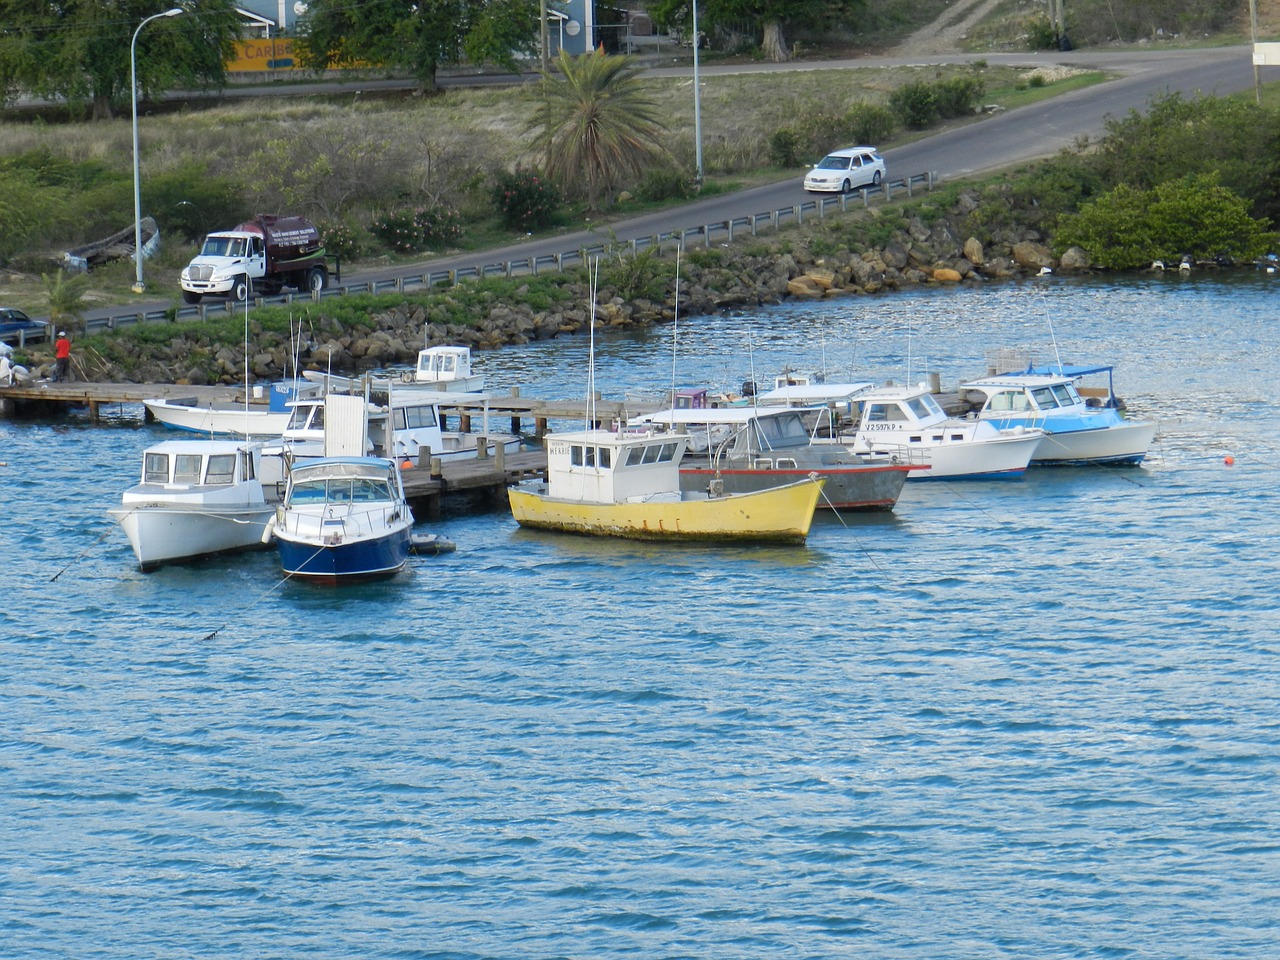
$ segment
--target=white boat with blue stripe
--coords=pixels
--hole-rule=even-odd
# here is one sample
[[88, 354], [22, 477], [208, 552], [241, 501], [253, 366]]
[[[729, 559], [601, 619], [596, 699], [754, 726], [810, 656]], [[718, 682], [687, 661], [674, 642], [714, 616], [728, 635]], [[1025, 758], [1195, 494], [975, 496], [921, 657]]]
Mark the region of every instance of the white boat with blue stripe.
[[[1038, 367], [1030, 365], [1023, 371], [998, 374], [961, 384], [961, 391], [972, 399], [976, 393], [981, 401], [978, 418], [996, 425], [1002, 431], [1018, 427], [1042, 429], [1046, 432], [1032, 456], [1032, 464], [1067, 465], [1139, 465], [1147, 454], [1155, 434], [1156, 422], [1127, 419], [1114, 392], [1112, 366], [1055, 365]], [[1083, 377], [1105, 375], [1107, 385], [1098, 387], [1079, 387]]]

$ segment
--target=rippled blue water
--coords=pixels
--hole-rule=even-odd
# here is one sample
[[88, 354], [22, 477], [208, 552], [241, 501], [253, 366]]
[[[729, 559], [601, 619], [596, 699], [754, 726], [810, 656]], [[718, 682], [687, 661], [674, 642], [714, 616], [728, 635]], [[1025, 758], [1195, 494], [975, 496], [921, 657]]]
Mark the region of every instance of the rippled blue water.
[[[698, 318], [645, 335], [600, 339], [597, 386], [607, 396], [670, 385], [765, 379], [785, 365], [878, 379], [939, 370], [946, 385], [982, 372], [995, 349], [1031, 345], [1048, 357], [1051, 321], [1065, 361], [1113, 361], [1132, 413], [1160, 420], [1158, 444], [1143, 470], [1033, 470], [1023, 482], [909, 485], [894, 514], [818, 520], [807, 548], [669, 548], [523, 532], [501, 511], [449, 518], [431, 527], [459, 544], [391, 582], [338, 591], [280, 582], [270, 552], [141, 575], [104, 511], [133, 480], [140, 451], [163, 434], [126, 408], [112, 422], [0, 423], [5, 501], [0, 719], [0, 956], [15, 957], [604, 958], [608, 957], [1145, 958], [1272, 957], [1280, 940], [1276, 520], [1276, 286], [1253, 274], [1227, 279], [1047, 282], [792, 305], [729, 318]], [[581, 396], [587, 345], [582, 337], [480, 356], [492, 387]]]

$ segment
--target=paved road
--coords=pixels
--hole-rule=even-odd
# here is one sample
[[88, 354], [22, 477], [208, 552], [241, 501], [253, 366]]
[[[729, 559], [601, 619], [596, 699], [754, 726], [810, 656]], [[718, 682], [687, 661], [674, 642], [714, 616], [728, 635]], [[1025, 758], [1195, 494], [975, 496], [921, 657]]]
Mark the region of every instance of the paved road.
[[[1054, 154], [1082, 137], [1102, 133], [1107, 116], [1120, 117], [1144, 108], [1154, 96], [1169, 92], [1224, 95], [1251, 88], [1254, 80], [1249, 46], [1200, 50], [1131, 52], [1083, 51], [1042, 53], [930, 56], [928, 63], [958, 63], [981, 59], [999, 65], [1051, 66], [1057, 64], [1115, 72], [1115, 80], [949, 130], [884, 152], [892, 178], [932, 171], [945, 180], [974, 176]], [[585, 231], [544, 239], [536, 237], [510, 247], [431, 260], [426, 269], [439, 270], [470, 268], [533, 256], [551, 256], [598, 243], [610, 235], [622, 242], [794, 206], [808, 198], [794, 175], [786, 180], [604, 225], [602, 232]], [[700, 71], [704, 85], [725, 74], [775, 71], [781, 69], [805, 70], [892, 65], [913, 62], [900, 59], [861, 59], [812, 64], [759, 64], [706, 67]], [[346, 282], [386, 279], [409, 272], [402, 267], [395, 270], [363, 271], [343, 276]], [[654, 75], [690, 76], [688, 67], [651, 68]], [[168, 301], [134, 305], [139, 310], [164, 310]], [[92, 318], [121, 313], [119, 306], [86, 314]]]

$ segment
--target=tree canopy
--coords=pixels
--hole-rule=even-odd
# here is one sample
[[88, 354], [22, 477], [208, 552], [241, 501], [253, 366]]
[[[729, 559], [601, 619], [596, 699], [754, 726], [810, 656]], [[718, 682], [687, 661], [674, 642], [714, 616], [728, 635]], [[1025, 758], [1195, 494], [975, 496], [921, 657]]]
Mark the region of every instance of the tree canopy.
[[601, 200], [611, 201], [618, 184], [669, 157], [661, 139], [665, 131], [654, 101], [645, 93], [636, 64], [629, 58], [597, 51], [574, 58], [562, 50], [557, 61], [559, 76], [547, 73], [542, 81], [544, 98], [529, 119], [528, 130], [538, 132], [544, 143], [546, 172], [570, 196], [585, 196], [591, 209], [598, 209]]
[[438, 66], [467, 62], [475, 65], [491, 63], [514, 69], [515, 54], [535, 52], [539, 33], [538, 0], [379, 0], [366, 4], [352, 4], [345, 0], [312, 0], [299, 44], [300, 59], [304, 66], [319, 69], [365, 63], [408, 70], [425, 90], [434, 90]]
[[[748, 24], [757, 32], [762, 52], [770, 60], [783, 61], [792, 56], [785, 37], [785, 31], [790, 25], [801, 24], [812, 25], [821, 23], [824, 18], [842, 20], [865, 6], [867, 0], [702, 0], [698, 6], [698, 29], [700, 33], [709, 33], [718, 29], [737, 30]], [[648, 7], [659, 22], [692, 32], [692, 0], [654, 0]]]
[[[73, 106], [91, 105], [94, 119], [105, 119], [130, 103], [130, 50], [134, 32], [145, 18], [173, 6], [159, 0], [0, 0], [0, 91], [7, 99], [21, 93], [38, 97], [63, 98]], [[153, 21], [138, 36], [136, 50], [137, 80], [142, 96], [182, 86], [219, 86], [225, 82], [227, 61], [232, 57], [241, 26], [233, 0], [202, 0], [182, 15]]]
[[1250, 218], [1248, 201], [1219, 184], [1217, 173], [1186, 176], [1161, 183], [1150, 189], [1139, 189], [1122, 183], [1098, 199], [1083, 206], [1078, 213], [1063, 218], [1056, 239], [1059, 246], [1077, 245], [1085, 249], [1099, 266], [1118, 269], [1142, 267], [1154, 262], [1188, 255], [1198, 260], [1221, 256], [1248, 260], [1262, 255], [1276, 239], [1268, 230], [1269, 222]]

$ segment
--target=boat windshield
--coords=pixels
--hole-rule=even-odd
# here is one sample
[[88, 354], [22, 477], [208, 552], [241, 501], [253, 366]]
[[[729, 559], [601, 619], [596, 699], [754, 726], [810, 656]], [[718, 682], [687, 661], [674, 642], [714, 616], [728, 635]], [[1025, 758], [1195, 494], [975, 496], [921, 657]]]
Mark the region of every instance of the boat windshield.
[[143, 479], [144, 483], [161, 484], [167, 483], [169, 478], [169, 458], [167, 454], [147, 452], [144, 458], [144, 472]]
[[1036, 405], [1042, 410], [1049, 410], [1057, 408], [1060, 404], [1052, 387], [1041, 387], [1033, 388], [1031, 392]]
[[941, 408], [932, 396], [926, 394], [909, 401], [909, 405], [918, 418], [923, 419], [935, 416], [943, 412]]
[[1031, 408], [1028, 398], [1022, 390], [1005, 390], [992, 395], [987, 404], [986, 410], [1000, 412], [1024, 412]]
[[795, 415], [768, 417], [757, 419], [756, 423], [763, 448], [773, 448], [807, 445], [810, 440], [801, 415]]
[[308, 424], [308, 420], [314, 412], [314, 419], [312, 425], [315, 429], [322, 429], [324, 424], [324, 408], [322, 404], [304, 404], [294, 406], [287, 429], [292, 430], [304, 429]]
[[867, 422], [872, 423], [896, 421], [902, 421], [908, 419], [896, 403], [872, 403], [868, 405]]
[[294, 486], [290, 495], [290, 505], [355, 502], [364, 503], [386, 501], [394, 498], [387, 482], [363, 478], [335, 478], [304, 481]]
[[1066, 383], [1054, 385], [1053, 390], [1061, 406], [1071, 406], [1079, 402], [1080, 398], [1073, 385]]
[[209, 463], [206, 475], [206, 483], [224, 485], [233, 483], [235, 476], [236, 454], [217, 454], [209, 456]]
[[177, 483], [197, 484], [201, 482], [202, 474], [203, 458], [197, 454], [178, 454], [175, 458], [175, 465], [173, 481]]

